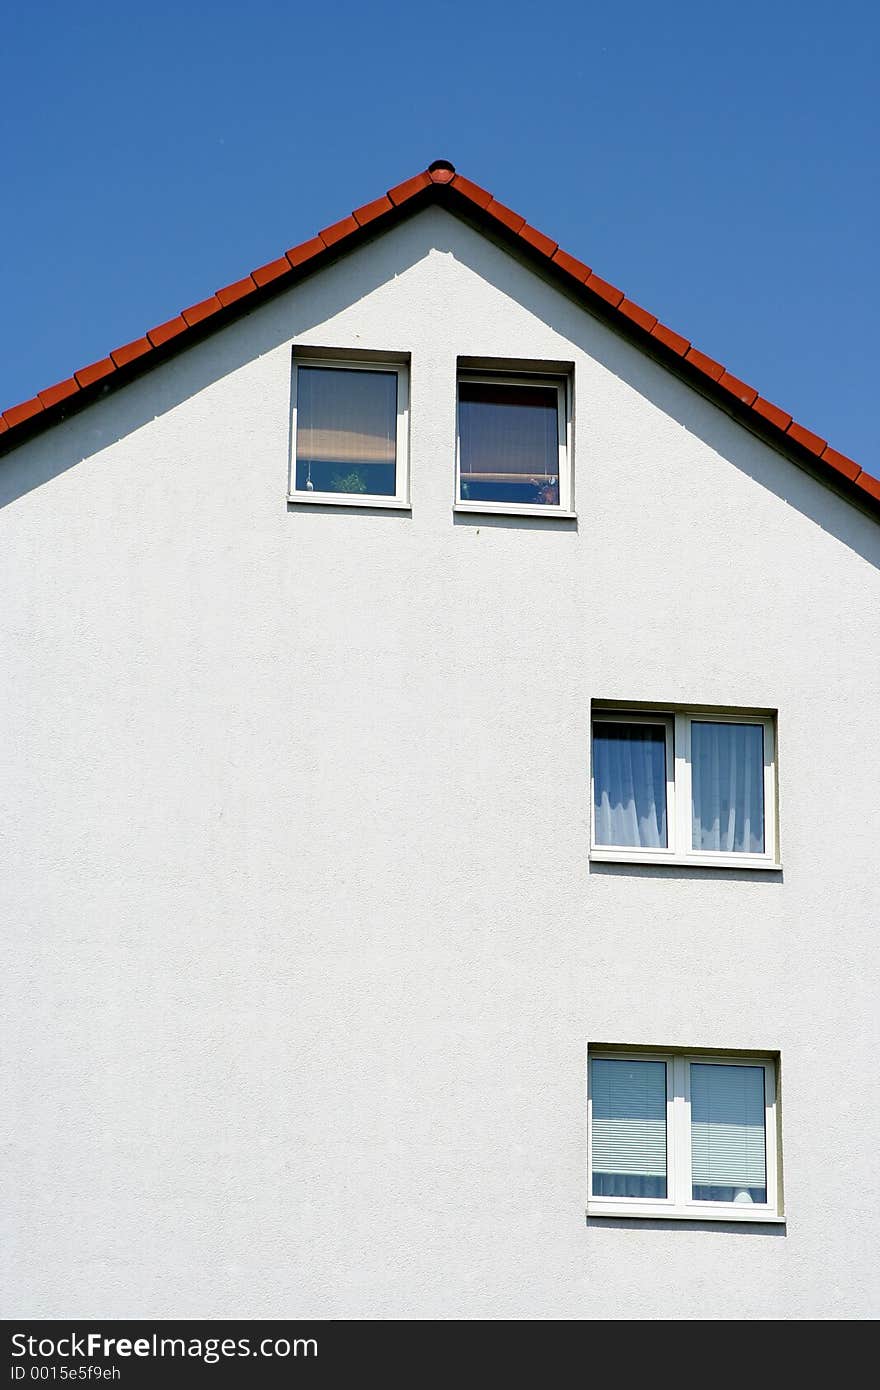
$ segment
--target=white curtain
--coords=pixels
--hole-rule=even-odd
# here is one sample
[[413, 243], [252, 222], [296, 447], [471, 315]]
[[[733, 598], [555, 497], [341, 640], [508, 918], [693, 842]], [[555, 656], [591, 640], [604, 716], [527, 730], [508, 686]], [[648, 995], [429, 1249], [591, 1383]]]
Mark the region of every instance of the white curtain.
[[594, 1058], [591, 1062], [590, 1091], [591, 1095], [593, 1195], [666, 1197], [666, 1064], [662, 1062]]
[[666, 803], [666, 734], [664, 726], [596, 721], [593, 733], [593, 767], [595, 822], [595, 840], [598, 845], [661, 848], [667, 846]]
[[697, 1200], [766, 1201], [764, 1068], [757, 1066], [738, 1066], [715, 1064], [690, 1064], [692, 1172], [693, 1195]]
[[763, 726], [697, 721], [691, 723], [691, 748], [693, 849], [761, 853], [764, 849]]

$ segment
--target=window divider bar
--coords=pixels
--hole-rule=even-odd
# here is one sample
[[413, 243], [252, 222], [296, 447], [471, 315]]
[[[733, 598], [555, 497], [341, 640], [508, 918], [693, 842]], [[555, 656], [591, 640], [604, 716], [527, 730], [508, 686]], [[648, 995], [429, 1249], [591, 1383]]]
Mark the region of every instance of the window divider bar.
[[685, 1058], [677, 1055], [672, 1057], [672, 1066], [674, 1071], [673, 1092], [673, 1139], [675, 1151], [675, 1185], [673, 1191], [673, 1197], [676, 1205], [680, 1207], [689, 1197], [690, 1163], [688, 1117], [685, 1095]]
[[682, 855], [688, 853], [691, 847], [691, 778], [690, 755], [690, 721], [684, 713], [675, 713], [674, 720], [675, 766], [676, 774], [676, 799], [675, 840], [676, 852]]

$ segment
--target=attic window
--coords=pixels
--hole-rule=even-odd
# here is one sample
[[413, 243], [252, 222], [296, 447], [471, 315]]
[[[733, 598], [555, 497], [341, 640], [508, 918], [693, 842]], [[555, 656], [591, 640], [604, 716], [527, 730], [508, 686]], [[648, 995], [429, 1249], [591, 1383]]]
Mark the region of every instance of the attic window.
[[294, 370], [294, 459], [291, 501], [356, 505], [407, 506], [406, 434], [407, 430], [407, 381], [405, 368], [399, 364], [321, 358], [297, 360]]
[[568, 454], [568, 383], [565, 378], [539, 375], [504, 375], [461, 372], [458, 385], [458, 476], [456, 504], [458, 509], [533, 513], [560, 512], [571, 514], [571, 493]]

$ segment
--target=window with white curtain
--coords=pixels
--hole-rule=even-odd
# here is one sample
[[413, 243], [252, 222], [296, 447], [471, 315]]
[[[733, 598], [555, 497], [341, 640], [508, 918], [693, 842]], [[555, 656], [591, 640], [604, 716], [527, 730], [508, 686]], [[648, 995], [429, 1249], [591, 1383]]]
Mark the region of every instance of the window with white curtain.
[[781, 1220], [777, 1114], [777, 1063], [769, 1057], [650, 1052], [590, 1048], [588, 1063], [589, 1214], [730, 1220]]
[[566, 376], [459, 371], [456, 509], [570, 515], [572, 503], [569, 457], [569, 380]]
[[293, 454], [290, 495], [293, 501], [375, 506], [407, 506], [408, 500], [407, 446], [408, 378], [406, 368], [400, 364], [320, 357], [315, 359], [297, 358], [294, 365], [293, 410]]
[[778, 869], [777, 844], [775, 722], [772, 716], [749, 712], [627, 711], [594, 707], [592, 722], [592, 859], [649, 861]]

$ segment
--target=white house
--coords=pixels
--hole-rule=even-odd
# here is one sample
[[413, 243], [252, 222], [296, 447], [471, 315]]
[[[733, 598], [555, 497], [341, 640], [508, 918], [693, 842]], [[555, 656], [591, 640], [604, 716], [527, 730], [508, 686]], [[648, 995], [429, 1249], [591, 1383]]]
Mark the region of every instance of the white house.
[[4, 924], [5, 1316], [636, 1319], [865, 1318], [878, 1316], [878, 1214], [861, 1204], [877, 1173], [880, 634], [880, 484], [441, 161], [300, 247], [2, 417], [0, 440], [0, 709], [0, 900]]

